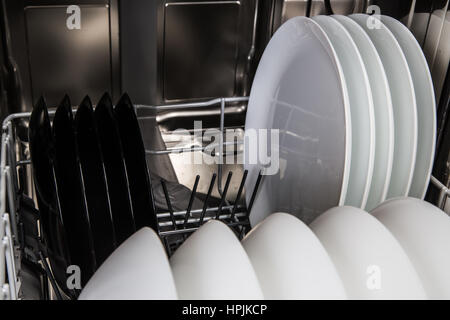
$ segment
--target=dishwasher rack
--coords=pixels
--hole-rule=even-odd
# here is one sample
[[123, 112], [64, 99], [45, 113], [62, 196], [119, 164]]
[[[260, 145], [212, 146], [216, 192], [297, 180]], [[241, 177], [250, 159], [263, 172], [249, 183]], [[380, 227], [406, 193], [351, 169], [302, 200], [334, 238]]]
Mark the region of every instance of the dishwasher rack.
[[[212, 219], [220, 220], [225, 223], [235, 231], [240, 239], [250, 227], [249, 216], [260, 184], [263, 178], [261, 171], [253, 188], [248, 206], [238, 204], [242, 196], [248, 172], [245, 170], [241, 180], [238, 192], [233, 204], [229, 204], [226, 198], [228, 189], [233, 173], [229, 172], [223, 190], [222, 185], [223, 161], [217, 162], [217, 173], [214, 173], [210, 181], [204, 204], [202, 209], [192, 210], [192, 206], [196, 193], [200, 178], [197, 174], [191, 193], [187, 210], [175, 212], [173, 211], [170, 199], [164, 178], [161, 182], [168, 210], [169, 211], [157, 214], [158, 224], [158, 232], [165, 246], [169, 256], [186, 238], [190, 234], [194, 232], [204, 223]], [[249, 97], [230, 97], [228, 98], [220, 98], [202, 102], [176, 104], [157, 106], [135, 105], [136, 112], [142, 109], [151, 109], [155, 111], [165, 111], [169, 110], [203, 108], [216, 106], [220, 106], [220, 139], [218, 143], [218, 154], [215, 155], [223, 158], [224, 152], [224, 146], [229, 144], [230, 142], [224, 142], [225, 106], [230, 103], [248, 102]], [[168, 150], [146, 150], [146, 154], [153, 155], [176, 154], [182, 153], [201, 151], [206, 151], [208, 147], [203, 147], [181, 148], [175, 148]], [[207, 205], [216, 181], [217, 178], [217, 186], [220, 197], [220, 204], [216, 207], [208, 208]], [[236, 144], [239, 142], [231, 142]]]
[[[22, 253], [20, 249], [18, 226], [18, 204], [20, 195], [18, 169], [24, 167], [31, 167], [31, 161], [28, 155], [22, 159], [16, 129], [16, 121], [29, 119], [31, 112], [11, 114], [4, 119], [2, 126], [0, 169], [0, 238], [2, 242], [0, 248], [0, 300], [20, 299], [19, 292], [21, 286], [20, 267]], [[228, 173], [228, 178], [223, 191], [221, 178], [223, 169], [222, 162], [219, 160], [217, 171], [213, 176], [204, 206], [202, 210], [191, 210], [192, 200], [195, 196], [198, 183], [200, 177], [198, 175], [191, 195], [190, 204], [186, 210], [178, 212], [173, 212], [166, 186], [165, 181], [161, 181], [167, 204], [168, 211], [157, 214], [159, 234], [169, 255], [191, 233], [210, 219], [218, 219], [224, 222], [236, 231], [240, 237], [250, 228], [249, 217], [251, 206], [262, 178], [260, 173], [255, 185], [248, 208], [237, 203], [242, 195], [247, 174], [246, 170], [241, 181], [240, 188], [234, 204], [230, 204], [225, 200], [232, 173]], [[136, 113], [140, 110], [168, 111], [182, 109], [206, 108], [220, 106], [220, 128], [219, 155], [222, 155], [225, 143], [223, 139], [226, 105], [233, 103], [244, 103], [248, 101], [248, 97], [231, 97], [227, 98], [219, 98], [206, 101], [188, 103], [152, 106], [144, 105], [134, 105]], [[156, 155], [201, 151], [207, 151], [205, 146], [185, 149], [157, 150], [146, 150], [147, 155]], [[221, 198], [219, 207], [208, 207], [207, 203], [216, 179], [217, 179], [217, 187]], [[43, 269], [49, 272], [47, 263], [43, 260]], [[56, 110], [49, 110], [49, 115], [53, 116]], [[49, 275], [48, 279], [52, 282], [53, 275]]]
[[[0, 300], [10, 299], [14, 300], [20, 299], [19, 292], [21, 284], [20, 271], [21, 252], [19, 245], [17, 218], [17, 205], [20, 194], [17, 168], [28, 166], [32, 163], [29, 158], [23, 159], [17, 157], [18, 147], [14, 121], [19, 120], [26, 120], [30, 117], [31, 112], [11, 114], [4, 119], [2, 126], [0, 168], [0, 238], [1, 242], [0, 251]], [[246, 170], [243, 175], [235, 202], [231, 205], [226, 202], [227, 189], [231, 178], [230, 172], [223, 190], [221, 180], [223, 168], [221, 161], [219, 161], [217, 171], [212, 177], [207, 198], [210, 195], [216, 179], [221, 200], [219, 207], [207, 208], [207, 200], [202, 210], [191, 210], [191, 205], [200, 177], [196, 177], [189, 205], [185, 211], [173, 212], [166, 186], [164, 181], [161, 181], [169, 211], [157, 214], [159, 234], [165, 245], [168, 254], [203, 223], [211, 219], [220, 219], [236, 230], [241, 230], [239, 236], [242, 237], [246, 230], [250, 227], [249, 218], [253, 201], [263, 177], [260, 173], [251, 195], [248, 208], [238, 204], [247, 175]], [[231, 97], [198, 102], [154, 106], [140, 105], [135, 105], [135, 110], [146, 109], [158, 111], [166, 111], [170, 110], [204, 108], [220, 106], [220, 123], [221, 141], [219, 141], [219, 155], [223, 156], [223, 147], [228, 143], [223, 141], [225, 110], [227, 103], [248, 102], [248, 97]], [[447, 199], [450, 195], [450, 190], [434, 177], [431, 177], [430, 183], [440, 190], [437, 206], [443, 210]], [[164, 150], [146, 150], [146, 154], [155, 155], [188, 152], [205, 151], [207, 147], [197, 147], [193, 148]], [[54, 114], [55, 110], [49, 110], [50, 115]], [[171, 237], [175, 238], [174, 242], [169, 241]], [[44, 262], [44, 268], [48, 267]]]

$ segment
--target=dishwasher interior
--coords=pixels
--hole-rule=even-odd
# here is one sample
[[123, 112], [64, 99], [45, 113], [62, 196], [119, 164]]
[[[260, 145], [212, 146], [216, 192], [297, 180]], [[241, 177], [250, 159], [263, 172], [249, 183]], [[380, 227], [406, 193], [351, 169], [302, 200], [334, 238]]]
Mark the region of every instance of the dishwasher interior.
[[[155, 200], [161, 210], [162, 226], [169, 225], [169, 217], [187, 207], [191, 190], [195, 188], [197, 197], [219, 212], [226, 207], [244, 217], [251, 208], [245, 208], [244, 199], [257, 190], [243, 190], [244, 167], [236, 161], [214, 161], [218, 157], [239, 157], [242, 151], [246, 110], [254, 76], [264, 49], [275, 31], [290, 17], [379, 12], [397, 18], [411, 30], [422, 47], [431, 71], [437, 102], [437, 147], [433, 173], [426, 200], [450, 211], [450, 203], [445, 202], [449, 194], [450, 178], [449, 156], [450, 136], [448, 115], [450, 83], [448, 70], [450, 53], [450, 15], [449, 0], [364, 1], [360, 0], [246, 0], [237, 1], [122, 0], [1, 0], [0, 85], [0, 118], [3, 122], [2, 132], [0, 204], [5, 257], [1, 256], [0, 273], [3, 299], [72, 299], [57, 290], [49, 266], [24, 245], [33, 231], [27, 230], [27, 222], [17, 222], [16, 212], [21, 208], [37, 206], [30, 156], [28, 136], [28, 117], [40, 95], [45, 96], [51, 118], [63, 96], [67, 94], [75, 106], [87, 95], [95, 102], [107, 91], [115, 102], [126, 92], [133, 101], [145, 148], [147, 165], [153, 184]], [[183, 197], [168, 200], [167, 187], [161, 180], [181, 186]], [[200, 200], [188, 205], [192, 215], [206, 210]], [[248, 220], [237, 220], [236, 225], [243, 234], [249, 229]], [[207, 152], [207, 143], [216, 142], [217, 152]], [[194, 157], [203, 157], [203, 162], [195, 164]], [[233, 136], [224, 135], [225, 130], [233, 131]]]

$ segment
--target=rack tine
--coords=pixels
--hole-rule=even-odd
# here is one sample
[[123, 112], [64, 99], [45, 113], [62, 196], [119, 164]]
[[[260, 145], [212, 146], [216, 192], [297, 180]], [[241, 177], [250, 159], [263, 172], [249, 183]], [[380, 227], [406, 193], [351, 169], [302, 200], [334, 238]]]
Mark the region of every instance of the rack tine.
[[243, 190], [246, 180], [248, 174], [248, 170], [245, 170], [241, 181], [235, 201], [232, 211], [231, 216], [231, 220], [234, 220], [237, 207], [239, 201], [242, 194]]
[[46, 271], [47, 276], [50, 280], [52, 286], [56, 296], [58, 300], [62, 300], [62, 296], [56, 283], [56, 281], [51, 272], [45, 256], [43, 255], [42, 251], [39, 251], [39, 257], [44, 267], [45, 273]]
[[247, 209], [247, 218], [249, 218], [254, 201], [259, 187], [260, 183], [262, 179], [262, 170], [260, 170], [255, 186], [253, 190], [253, 191], [248, 208]]
[[164, 237], [164, 242], [167, 252], [167, 253], [170, 258], [171, 254], [171, 250], [169, 242], [167, 237]]
[[167, 187], [164, 179], [161, 179], [161, 184], [163, 188], [164, 193], [168, 208], [172, 222], [173, 226], [176, 231], [177, 227], [175, 219], [173, 212], [173, 210], [169, 196], [167, 189]]
[[199, 224], [200, 225], [204, 224], [203, 223], [204, 217], [207, 209], [208, 201], [211, 195], [214, 185], [217, 175], [215, 172], [212, 177], [211, 182], [209, 187], [208, 192], [205, 199], [203, 208], [200, 219]]
[[222, 209], [223, 206], [226, 200], [226, 197], [229, 186], [232, 176], [232, 172], [230, 171], [227, 177], [226, 183], [223, 191], [221, 201], [216, 214], [216, 219], [219, 219]]
[[239, 233], [239, 237], [238, 235], [239, 240], [242, 240], [244, 238], [247, 227], [246, 225], [242, 225], [241, 229]]
[[197, 188], [199, 183], [200, 177], [200, 175], [197, 175], [195, 181], [194, 185], [190, 198], [184, 221], [183, 228], [186, 229], [188, 221], [190, 216], [190, 212], [192, 208], [193, 203], [196, 193]]

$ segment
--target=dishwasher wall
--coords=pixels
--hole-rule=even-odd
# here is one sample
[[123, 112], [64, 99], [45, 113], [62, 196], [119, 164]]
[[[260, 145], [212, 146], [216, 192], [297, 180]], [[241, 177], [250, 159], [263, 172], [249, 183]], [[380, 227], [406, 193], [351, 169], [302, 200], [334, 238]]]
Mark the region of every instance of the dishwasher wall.
[[[3, 8], [2, 13], [9, 39], [3, 51], [8, 50], [7, 57], [18, 69], [9, 68], [8, 72], [15, 73], [20, 80], [20, 94], [22, 98], [20, 105], [11, 106], [9, 112], [28, 111], [39, 96], [44, 93], [50, 106], [56, 105], [61, 96], [67, 93], [76, 101], [81, 100], [83, 95], [88, 94], [96, 101], [104, 91], [110, 91], [115, 100], [126, 90], [138, 104], [158, 104], [170, 102], [180, 102], [224, 96], [240, 96], [249, 94], [252, 79], [259, 59], [270, 37], [284, 21], [297, 15], [348, 14], [365, 11], [370, 4], [379, 6], [382, 14], [391, 15], [409, 24], [426, 50], [431, 65], [437, 59], [443, 45], [440, 39], [443, 35], [439, 27], [446, 15], [448, 1], [421, 1], [403, 0], [399, 1], [325, 0], [247, 0], [235, 1], [129, 0], [125, 1], [115, 0], [2, 0]], [[67, 12], [69, 5], [77, 5], [81, 10], [80, 29], [69, 29], [66, 24], [72, 14]], [[446, 73], [446, 65], [438, 61], [434, 72], [439, 74], [439, 93]]]
[[[20, 88], [16, 94], [21, 96], [8, 112], [28, 111], [41, 94], [45, 94], [49, 105], [56, 105], [66, 92], [76, 101], [81, 101], [83, 95], [88, 94], [96, 101], [104, 91], [110, 92], [115, 100], [124, 92], [128, 92], [135, 102], [141, 104], [156, 104], [212, 98], [222, 96], [240, 96], [249, 94], [252, 79], [260, 57], [270, 37], [284, 21], [297, 15], [348, 14], [365, 11], [371, 5], [378, 6], [382, 14], [393, 16], [409, 26], [423, 46], [434, 75], [437, 95], [439, 99], [448, 66], [446, 38], [448, 38], [448, 0], [402, 0], [398, 1], [340, 0], [247, 0], [236, 1], [131, 0], [124, 1], [116, 0], [2, 0], [2, 27], [10, 39], [2, 41], [6, 69], [3, 73], [12, 73], [19, 81]], [[81, 10], [80, 29], [69, 29], [66, 24], [72, 14], [67, 12], [69, 5], [77, 5]]]

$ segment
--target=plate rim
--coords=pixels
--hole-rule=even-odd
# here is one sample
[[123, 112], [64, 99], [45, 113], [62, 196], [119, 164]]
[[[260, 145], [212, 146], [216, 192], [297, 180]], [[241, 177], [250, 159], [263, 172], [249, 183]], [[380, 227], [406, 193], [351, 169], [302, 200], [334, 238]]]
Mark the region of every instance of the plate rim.
[[[353, 32], [358, 32], [366, 42], [365, 46], [372, 52], [371, 62], [377, 65], [377, 68], [380, 72], [377, 78], [383, 78], [383, 83], [379, 85], [382, 86], [386, 95], [383, 99], [387, 104], [381, 106], [385, 108], [381, 111], [386, 112], [387, 120], [387, 126], [389, 130], [388, 144], [388, 154], [383, 156], [383, 160], [387, 160], [386, 169], [383, 175], [383, 181], [384, 180], [380, 193], [375, 200], [378, 204], [386, 200], [392, 172], [394, 145], [394, 119], [391, 92], [385, 70], [380, 56], [374, 44], [365, 30], [355, 21], [347, 16], [341, 15], [332, 15], [331, 17], [335, 19], [345, 27], [350, 34], [350, 28], [353, 28]], [[375, 127], [375, 133], [376, 137], [375, 146], [375, 159], [377, 159], [377, 146], [380, 142], [377, 132], [379, 120], [377, 122], [377, 109], [375, 103], [375, 99], [373, 99], [374, 105]], [[377, 162], [375, 160], [375, 165], [369, 194], [369, 198], [373, 194], [374, 182], [373, 178]], [[357, 45], [361, 54], [359, 43], [356, 42], [353, 36], [352, 37]], [[371, 76], [369, 76], [369, 83], [372, 88]], [[366, 69], [368, 75], [370, 75], [370, 70]], [[374, 93], [372, 89], [372, 94], [374, 97]], [[373, 57], [377, 60], [372, 60]]]
[[[352, 130], [349, 99], [347, 87], [343, 73], [343, 70], [336, 53], [326, 33], [315, 21], [308, 17], [303, 16], [299, 16], [288, 20], [278, 29], [272, 37], [273, 39], [277, 33], [282, 32], [286, 24], [301, 20], [311, 24], [317, 29], [321, 37], [326, 43], [332, 55], [333, 63], [336, 68], [336, 74], [340, 81], [339, 90], [342, 95], [342, 102], [344, 114], [345, 136], [345, 153], [343, 161], [342, 176], [342, 180], [340, 184], [339, 197], [338, 203], [335, 205], [343, 206], [347, 192], [351, 161], [352, 137]], [[259, 217], [256, 220], [252, 214], [250, 217], [251, 225], [255, 225], [266, 217]], [[259, 191], [254, 203], [258, 200], [258, 195], [264, 191], [265, 191], [265, 184], [261, 184]], [[252, 99], [254, 82], [250, 93], [249, 106]], [[247, 179], [246, 187], [252, 189], [252, 185], [249, 184], [251, 179]], [[244, 169], [249, 170], [249, 164], [244, 162]], [[246, 202], [249, 203], [250, 198], [250, 194], [246, 194]], [[245, 129], [248, 129], [248, 122], [246, 117]], [[264, 52], [269, 48], [270, 43], [269, 42]], [[308, 33], [313, 32], [309, 28]], [[258, 72], [258, 69], [255, 78], [255, 80]], [[264, 53], [261, 59], [263, 59]], [[248, 114], [248, 109], [247, 110], [247, 116]]]
[[[366, 97], [368, 104], [367, 106], [368, 110], [368, 120], [370, 128], [369, 131], [369, 142], [369, 148], [368, 161], [363, 161], [367, 164], [366, 176], [363, 189], [359, 198], [359, 203], [357, 207], [364, 208], [366, 205], [370, 190], [373, 174], [375, 155], [376, 136], [375, 131], [375, 122], [374, 111], [373, 96], [367, 71], [363, 60], [358, 48], [350, 34], [340, 22], [330, 16], [319, 15], [312, 18], [314, 20], [322, 20], [325, 24], [327, 20], [338, 29], [341, 35], [349, 40], [350, 48], [356, 55], [358, 60], [356, 63], [360, 68], [362, 72], [361, 74], [364, 79], [364, 85], [366, 92]], [[352, 112], [352, 101], [349, 101], [350, 109], [350, 115]], [[341, 59], [337, 53], [336, 59]], [[359, 108], [358, 104], [353, 108]], [[353, 130], [351, 134], [357, 134]], [[345, 79], [346, 83], [348, 84], [348, 79]], [[341, 39], [335, 38], [338, 42]], [[352, 164], [355, 159], [351, 159]], [[353, 123], [352, 125], [352, 131], [354, 128]], [[352, 154], [354, 150], [352, 145]], [[334, 47], [331, 42], [330, 45]], [[345, 78], [345, 71], [344, 76]]]
[[[409, 192], [412, 180], [415, 165], [415, 161], [417, 150], [417, 146], [418, 134], [416, 98], [411, 73], [405, 56], [398, 42], [395, 37], [386, 25], [380, 20], [380, 28], [376, 31], [382, 31], [390, 40], [393, 45], [396, 49], [399, 58], [402, 62], [403, 66], [407, 72], [405, 75], [408, 84], [412, 105], [408, 107], [411, 114], [414, 119], [412, 126], [412, 134], [413, 142], [409, 144], [412, 146], [411, 155], [412, 160], [409, 166], [408, 178], [403, 183], [401, 194], [392, 194], [391, 188], [392, 184], [392, 174], [391, 176], [391, 180], [387, 196], [387, 199], [398, 196], [407, 196]], [[374, 42], [366, 24], [364, 23], [369, 15], [363, 14], [353, 14], [348, 16], [358, 23], [368, 34], [378, 51], [379, 53], [379, 49], [376, 43]], [[393, 100], [395, 136], [397, 136], [397, 128], [395, 127], [396, 123], [401, 122], [396, 118], [395, 105]], [[394, 141], [394, 160], [392, 173], [394, 173], [396, 165], [395, 156], [395, 149], [399, 142], [399, 141]], [[389, 86], [391, 91], [391, 95], [394, 96], [392, 86], [389, 82]], [[388, 81], [389, 81], [389, 76], [392, 72], [387, 71]], [[380, 54], [384, 66], [383, 56]], [[405, 141], [400, 141], [401, 145]], [[384, 70], [387, 70], [386, 66]]]
[[[408, 193], [409, 196], [416, 197], [423, 199], [427, 190], [430, 179], [433, 166], [433, 161], [436, 148], [436, 101], [433, 83], [429, 67], [423, 52], [415, 37], [402, 23], [395, 19], [386, 15], [382, 15], [381, 18], [383, 22], [390, 30], [396, 38], [400, 37], [409, 43], [407, 48], [414, 47], [417, 55], [414, 62], [418, 62], [419, 64], [413, 63], [409, 64], [414, 87], [414, 91], [416, 96], [416, 105], [418, 124], [418, 132], [416, 160], [411, 187]], [[431, 149], [429, 152], [424, 153], [429, 156], [425, 170], [425, 180], [421, 189], [420, 194], [411, 194], [414, 181], [418, 169], [417, 168], [418, 163], [417, 160], [420, 154], [419, 149], [419, 139], [424, 136], [420, 134], [420, 122], [427, 119], [419, 116], [421, 107], [419, 103], [420, 99], [417, 99], [418, 95], [416, 88], [419, 80], [416, 79], [414, 75], [419, 72], [423, 72], [427, 79], [419, 82], [423, 85], [426, 81], [427, 88], [423, 88], [429, 95], [430, 101], [431, 103], [421, 108], [426, 108], [429, 113], [431, 111], [433, 119], [430, 130], [432, 130], [432, 139], [431, 143], [421, 144], [426, 150], [429, 144]], [[413, 58], [401, 41], [397, 40], [404, 53], [405, 57], [408, 62]], [[411, 69], [418, 70], [415, 72], [411, 71]], [[419, 67], [423, 70], [418, 71]]]

